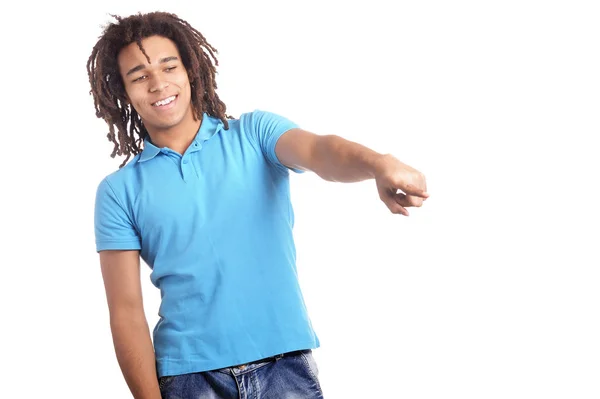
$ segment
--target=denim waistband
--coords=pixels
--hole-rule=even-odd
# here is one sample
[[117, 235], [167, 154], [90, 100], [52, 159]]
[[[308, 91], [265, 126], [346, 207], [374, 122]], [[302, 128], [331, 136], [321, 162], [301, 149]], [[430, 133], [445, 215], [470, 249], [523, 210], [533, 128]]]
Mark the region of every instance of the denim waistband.
[[300, 350], [292, 351], [261, 359], [243, 364], [224, 368], [215, 371], [222, 372], [228, 374], [240, 375], [256, 369], [260, 368], [265, 365], [278, 360], [285, 357], [291, 357], [312, 351], [309, 348], [304, 350]]

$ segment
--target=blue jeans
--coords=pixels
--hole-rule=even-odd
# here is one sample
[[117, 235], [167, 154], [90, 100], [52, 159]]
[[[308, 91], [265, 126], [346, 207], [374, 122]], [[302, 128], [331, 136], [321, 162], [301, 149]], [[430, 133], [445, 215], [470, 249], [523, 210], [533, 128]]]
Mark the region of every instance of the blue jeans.
[[310, 350], [303, 350], [266, 359], [244, 365], [203, 372], [172, 376], [161, 377], [159, 381], [161, 394], [163, 399], [200, 399], [204, 398], [219, 399], [284, 399], [288, 398], [303, 399], [322, 399], [323, 395], [318, 379], [318, 369]]

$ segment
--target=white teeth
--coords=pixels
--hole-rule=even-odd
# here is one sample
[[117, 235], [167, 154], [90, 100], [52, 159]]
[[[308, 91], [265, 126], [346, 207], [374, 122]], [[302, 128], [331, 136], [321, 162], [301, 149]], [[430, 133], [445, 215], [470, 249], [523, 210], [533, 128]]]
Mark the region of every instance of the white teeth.
[[166, 105], [173, 101], [174, 100], [176, 96], [172, 96], [170, 97], [165, 99], [157, 102], [152, 105], [154, 106], [159, 106]]

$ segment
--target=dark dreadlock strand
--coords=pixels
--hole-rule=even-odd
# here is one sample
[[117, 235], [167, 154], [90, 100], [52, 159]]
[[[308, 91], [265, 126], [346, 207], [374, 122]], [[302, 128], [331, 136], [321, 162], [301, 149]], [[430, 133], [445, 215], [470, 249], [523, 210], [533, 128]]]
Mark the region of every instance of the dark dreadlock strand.
[[142, 40], [147, 37], [156, 35], [165, 37], [173, 41], [177, 46], [188, 74], [191, 87], [191, 100], [195, 118], [199, 120], [204, 112], [211, 116], [219, 118], [223, 122], [225, 129], [229, 128], [228, 119], [233, 119], [226, 114], [226, 106], [220, 99], [216, 93], [217, 86], [216, 82], [217, 50], [206, 41], [205, 37], [188, 23], [174, 14], [162, 12], [155, 12], [144, 14], [140, 13], [124, 18], [111, 14], [118, 22], [108, 24], [104, 29], [87, 62], [87, 68], [94, 104], [96, 116], [105, 120], [109, 127], [108, 140], [115, 144], [111, 154], [113, 158], [117, 155], [127, 157], [119, 167], [123, 167], [132, 155], [138, 155], [142, 150], [142, 144], [148, 133], [138, 113], [127, 101], [124, 85], [119, 70], [117, 59], [121, 49], [135, 42], [149, 62], [151, 62], [142, 45]]

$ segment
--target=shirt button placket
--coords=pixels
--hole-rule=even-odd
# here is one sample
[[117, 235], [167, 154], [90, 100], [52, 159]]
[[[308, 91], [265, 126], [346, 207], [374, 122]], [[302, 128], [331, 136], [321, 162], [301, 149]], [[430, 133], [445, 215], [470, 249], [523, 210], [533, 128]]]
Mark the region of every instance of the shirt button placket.
[[187, 158], [183, 158], [185, 159], [182, 159], [181, 169], [182, 177], [185, 182], [187, 182], [189, 173], [189, 166], [187, 166], [189, 159]]
[[[199, 172], [197, 163], [192, 163], [192, 167], [198, 179], [200, 178], [200, 172]], [[194, 142], [194, 144], [195, 150], [191, 152], [194, 153], [196, 153], [200, 151], [202, 149], [202, 145], [197, 142]], [[196, 155], [197, 157], [197, 154]]]

